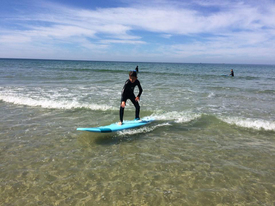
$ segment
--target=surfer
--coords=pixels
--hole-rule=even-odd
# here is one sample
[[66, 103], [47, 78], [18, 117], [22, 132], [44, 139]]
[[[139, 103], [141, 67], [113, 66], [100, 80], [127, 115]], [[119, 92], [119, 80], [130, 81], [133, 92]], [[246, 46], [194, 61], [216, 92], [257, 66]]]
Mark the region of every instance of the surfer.
[[[127, 80], [126, 81], [122, 91], [121, 97], [120, 114], [120, 120], [119, 125], [122, 125], [123, 123], [124, 107], [125, 109], [127, 99], [130, 99], [133, 104], [134, 105], [136, 110], [135, 115], [135, 119], [138, 120], [140, 119], [139, 115], [140, 111], [140, 106], [138, 102], [142, 93], [143, 90], [138, 79], [137, 78], [137, 72], [135, 71], [130, 71], [129, 74], [129, 79]], [[137, 97], [135, 97], [134, 90], [135, 86], [138, 86], [139, 90]]]
[[232, 68], [231, 71], [230, 76], [234, 77], [234, 72]]
[[135, 70], [138, 74], [139, 71], [138, 66], [136, 66]]

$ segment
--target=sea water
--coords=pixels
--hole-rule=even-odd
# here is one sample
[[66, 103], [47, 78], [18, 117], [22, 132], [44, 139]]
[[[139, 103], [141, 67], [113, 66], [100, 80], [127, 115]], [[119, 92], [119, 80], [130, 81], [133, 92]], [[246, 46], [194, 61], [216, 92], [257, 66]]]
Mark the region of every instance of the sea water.
[[[275, 65], [195, 64], [73, 61], [0, 59], [0, 171], [1, 205], [275, 205], [275, 105]], [[157, 120], [147, 126], [116, 133], [102, 134], [76, 131], [76, 127], [97, 127], [119, 121], [119, 111], [121, 91], [130, 71], [139, 65], [138, 77], [143, 88], [141, 99], [141, 117], [153, 117]], [[134, 107], [129, 100], [125, 110], [124, 119], [134, 119]], [[232, 68], [235, 73], [235, 78], [228, 75]]]

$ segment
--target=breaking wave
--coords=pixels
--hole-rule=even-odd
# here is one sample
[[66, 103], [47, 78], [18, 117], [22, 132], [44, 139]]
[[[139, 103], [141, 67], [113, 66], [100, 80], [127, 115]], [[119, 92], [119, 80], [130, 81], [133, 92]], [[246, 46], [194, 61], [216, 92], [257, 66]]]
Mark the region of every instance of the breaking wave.
[[188, 111], [183, 111], [179, 112], [177, 111], [173, 111], [171, 112], [157, 112], [153, 114], [152, 113], [152, 117], [156, 119], [157, 120], [166, 120], [175, 121], [176, 123], [180, 123], [189, 122], [196, 119], [200, 118], [202, 115], [203, 114], [199, 114]]
[[[11, 95], [4, 95], [0, 94], [0, 101], [11, 103], [17, 105], [21, 105], [33, 107], [39, 107], [51, 109], [64, 109], [68, 110], [73, 109], [87, 109], [101, 111], [113, 110], [112, 111], [118, 110], [119, 108], [103, 104], [81, 103], [76, 100], [54, 100], [42, 98], [40, 100], [28, 97], [17, 96]], [[217, 119], [231, 125], [235, 125], [239, 127], [252, 129], [257, 130], [275, 131], [275, 121], [269, 120], [241, 117], [229, 117], [214, 115]], [[174, 111], [168, 112], [158, 111], [154, 111], [151, 117], [158, 121], [172, 121], [175, 123], [187, 123], [204, 117], [209, 118], [206, 116], [213, 116], [213, 114], [207, 114], [197, 113], [190, 111]], [[155, 129], [155, 127], [161, 126], [165, 126], [171, 123], [167, 123], [159, 124], [153, 127], [146, 127], [131, 131], [132, 132], [142, 133], [143, 132], [147, 132]], [[211, 119], [208, 120], [211, 121]]]
[[0, 100], [4, 101], [5, 102], [20, 105], [35, 107], [39, 107], [51, 109], [73, 109], [82, 108], [94, 110], [100, 110], [104, 111], [109, 110], [115, 110], [118, 109], [111, 106], [94, 104], [81, 103], [71, 100], [53, 100], [43, 99], [37, 100], [32, 98], [26, 97], [5, 96], [0, 96]]
[[264, 120], [260, 119], [256, 119], [239, 117], [219, 117], [220, 120], [232, 125], [234, 125], [245, 128], [249, 128], [257, 130], [264, 130], [271, 131], [275, 131], [275, 122], [273, 121]]

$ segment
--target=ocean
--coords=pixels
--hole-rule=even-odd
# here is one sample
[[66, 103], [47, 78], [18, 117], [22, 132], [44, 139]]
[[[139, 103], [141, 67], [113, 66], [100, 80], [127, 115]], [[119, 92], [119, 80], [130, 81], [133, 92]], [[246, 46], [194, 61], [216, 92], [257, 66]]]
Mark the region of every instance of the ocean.
[[[275, 67], [271, 65], [202, 64], [80, 61], [7, 59], [0, 59], [0, 109], [1, 113], [0, 124], [0, 173], [1, 205], [138, 205], [155, 206], [164, 205], [275, 205]], [[140, 117], [155, 117], [155, 121], [143, 127], [115, 133], [93, 133], [77, 131], [77, 127], [95, 127], [118, 122], [121, 91], [130, 71], [139, 65], [138, 78], [143, 88]], [[129, 100], [124, 115], [125, 120], [135, 119], [135, 109]], [[228, 76], [233, 68], [235, 77]]]

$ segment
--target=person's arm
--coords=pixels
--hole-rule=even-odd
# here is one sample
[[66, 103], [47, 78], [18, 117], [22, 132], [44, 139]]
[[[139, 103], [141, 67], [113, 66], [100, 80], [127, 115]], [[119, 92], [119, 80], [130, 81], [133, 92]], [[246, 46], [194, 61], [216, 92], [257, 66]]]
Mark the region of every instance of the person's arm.
[[137, 85], [139, 89], [139, 92], [136, 98], [136, 102], [137, 100], [138, 102], [143, 91], [142, 87], [141, 86], [139, 80]]
[[125, 103], [126, 99], [126, 87], [129, 81], [130, 80], [126, 80], [126, 81], [123, 87], [121, 95], [121, 101], [124, 101]]

